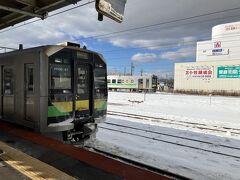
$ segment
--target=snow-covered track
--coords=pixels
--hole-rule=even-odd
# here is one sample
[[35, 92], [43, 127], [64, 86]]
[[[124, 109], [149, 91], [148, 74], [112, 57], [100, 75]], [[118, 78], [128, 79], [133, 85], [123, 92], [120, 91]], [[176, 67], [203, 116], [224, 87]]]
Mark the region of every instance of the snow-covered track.
[[202, 123], [192, 122], [187, 121], [177, 120], [162, 118], [153, 117], [149, 116], [133, 114], [129, 113], [113, 111], [108, 111], [107, 114], [110, 115], [125, 117], [132, 118], [149, 121], [154, 122], [159, 122], [163, 123], [176, 125], [181, 126], [198, 129], [203, 130], [211, 131], [215, 132], [230, 133], [233, 135], [235, 135], [239, 136], [240, 134], [240, 129], [238, 128], [222, 127], [206, 124]]
[[113, 123], [106, 122], [98, 127], [101, 129], [104, 129], [110, 131], [115, 131], [115, 132], [127, 134], [131, 136], [137, 136], [143, 138], [149, 139], [160, 142], [174, 145], [197, 150], [220, 155], [229, 157], [234, 158], [240, 159], [240, 147], [236, 147], [228, 145], [222, 144], [214, 144], [214, 142], [207, 141], [205, 140], [201, 140], [188, 137], [179, 136], [171, 134], [163, 133], [141, 128], [134, 127]]
[[132, 160], [128, 158], [125, 158], [121, 156], [116, 155], [116, 154], [104, 151], [91, 145], [88, 145], [83, 148], [85, 149], [92, 152], [98, 153], [107, 157], [114, 159], [118, 161], [121, 161], [134, 166], [139, 167], [143, 169], [149, 170], [149, 171], [163, 175], [171, 179], [180, 180], [189, 180], [191, 179], [177, 174], [175, 174], [165, 170], [162, 170], [153, 166], [148, 165], [137, 161]]

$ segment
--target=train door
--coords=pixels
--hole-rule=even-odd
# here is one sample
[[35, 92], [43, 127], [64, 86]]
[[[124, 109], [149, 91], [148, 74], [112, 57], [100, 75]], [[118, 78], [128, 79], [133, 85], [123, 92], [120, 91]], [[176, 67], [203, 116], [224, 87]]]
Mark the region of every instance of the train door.
[[138, 79], [138, 88], [139, 90], [143, 89], [143, 79]]
[[149, 79], [146, 79], [146, 89], [149, 89]]
[[34, 119], [34, 82], [33, 84], [34, 76], [33, 78], [34, 71], [33, 64], [25, 64], [24, 69], [24, 76], [25, 84], [24, 101], [24, 110], [25, 120], [30, 121], [32, 122]]
[[2, 114], [5, 119], [9, 120], [13, 119], [14, 114], [15, 110], [15, 106], [14, 102], [15, 97], [14, 92], [14, 71], [12, 67], [8, 66], [4, 66], [3, 68], [2, 79], [2, 99]]
[[74, 89], [75, 95], [74, 108], [74, 113], [77, 118], [90, 116], [91, 112], [91, 106], [90, 108], [91, 98], [91, 86], [90, 82], [91, 75], [90, 71], [91, 69], [89, 65], [81, 63], [78, 59], [75, 65], [76, 66], [75, 71], [75, 78]]

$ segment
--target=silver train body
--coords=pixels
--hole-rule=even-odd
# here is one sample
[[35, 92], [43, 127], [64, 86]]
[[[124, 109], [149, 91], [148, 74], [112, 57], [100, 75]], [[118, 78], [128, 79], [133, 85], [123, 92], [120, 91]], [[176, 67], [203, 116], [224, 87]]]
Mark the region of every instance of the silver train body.
[[127, 76], [113, 75], [109, 75], [107, 76], [108, 88], [109, 90], [120, 91], [136, 91], [141, 92], [143, 91], [154, 92], [157, 90], [157, 86], [158, 80], [157, 76], [153, 75], [149, 76]]
[[0, 116], [2, 120], [17, 124], [33, 129], [34, 131], [52, 136], [60, 137], [65, 141], [70, 141], [77, 142], [88, 138], [96, 133], [97, 127], [97, 123], [104, 122], [107, 108], [107, 89], [106, 64], [102, 56], [94, 52], [77, 47], [49, 45], [0, 54], [0, 91], [1, 95], [0, 102]]

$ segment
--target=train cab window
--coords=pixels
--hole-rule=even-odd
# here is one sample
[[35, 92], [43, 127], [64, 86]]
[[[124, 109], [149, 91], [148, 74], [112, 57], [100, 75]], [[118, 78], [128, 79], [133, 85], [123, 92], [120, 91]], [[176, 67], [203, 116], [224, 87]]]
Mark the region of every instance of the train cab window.
[[115, 84], [116, 84], [116, 79], [112, 79], [112, 83]]
[[88, 68], [79, 66], [77, 70], [78, 75], [77, 78], [77, 94], [88, 94], [89, 88], [88, 90], [89, 85], [88, 78]]
[[71, 66], [67, 64], [51, 64], [50, 67], [50, 79], [51, 77], [50, 84], [50, 88], [53, 89], [71, 89]]
[[13, 69], [11, 68], [5, 68], [3, 72], [3, 91], [4, 95], [13, 95]]
[[98, 99], [105, 98], [106, 98], [107, 94], [106, 77], [106, 70], [105, 66], [100, 67], [99, 65], [99, 67], [95, 69], [95, 75], [94, 79], [95, 83], [95, 90], [96, 96]]

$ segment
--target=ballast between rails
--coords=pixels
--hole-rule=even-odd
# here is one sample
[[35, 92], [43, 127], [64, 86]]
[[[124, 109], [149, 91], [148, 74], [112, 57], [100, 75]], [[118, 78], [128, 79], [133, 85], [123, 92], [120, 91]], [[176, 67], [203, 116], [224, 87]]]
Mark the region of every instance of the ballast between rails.
[[180, 120], [174, 120], [170, 119], [153, 117], [141, 115], [134, 114], [121, 112], [113, 111], [108, 111], [107, 114], [116, 116], [133, 118], [138, 119], [145, 120], [149, 120], [153, 122], [160, 122], [168, 124], [178, 125], [187, 127], [194, 128], [216, 132], [229, 133], [229, 132], [233, 135], [240, 135], [240, 129], [236, 128], [223, 127], [213, 126], [202, 123], [189, 122]]

